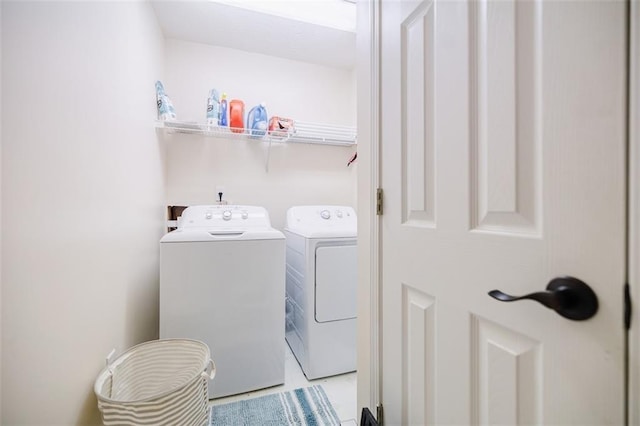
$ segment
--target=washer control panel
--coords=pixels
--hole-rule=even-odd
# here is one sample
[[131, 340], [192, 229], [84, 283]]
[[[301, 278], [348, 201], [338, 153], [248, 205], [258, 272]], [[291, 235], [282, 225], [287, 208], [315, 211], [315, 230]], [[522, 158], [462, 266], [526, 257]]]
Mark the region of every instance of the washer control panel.
[[195, 206], [191, 206], [184, 210], [178, 221], [178, 228], [204, 228], [225, 226], [252, 227], [271, 227], [270, 220], [268, 213], [265, 208], [256, 206], [232, 205], [199, 205]]

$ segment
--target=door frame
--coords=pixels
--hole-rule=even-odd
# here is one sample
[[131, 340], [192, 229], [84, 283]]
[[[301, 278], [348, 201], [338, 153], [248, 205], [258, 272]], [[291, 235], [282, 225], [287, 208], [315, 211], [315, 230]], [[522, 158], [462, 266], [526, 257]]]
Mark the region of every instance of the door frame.
[[[357, 87], [357, 123], [360, 142], [358, 146], [359, 163], [357, 180], [358, 208], [358, 319], [357, 327], [358, 367], [357, 393], [358, 413], [365, 407], [374, 408], [381, 403], [380, 350], [382, 346], [381, 338], [379, 293], [382, 283], [380, 277], [380, 222], [376, 212], [376, 191], [380, 183], [380, 27], [380, 0], [358, 0], [357, 5], [357, 65], [356, 69]], [[628, 256], [629, 282], [633, 301], [637, 301], [633, 313], [629, 341], [629, 424], [640, 424], [640, 0], [629, 0], [629, 98], [628, 173], [629, 177], [628, 200], [629, 229]]]
[[628, 209], [629, 221], [628, 264], [629, 272], [628, 279], [631, 286], [632, 299], [635, 303], [629, 334], [629, 418], [630, 424], [640, 424], [640, 300], [640, 0], [631, 0], [629, 6], [630, 17], [629, 22], [629, 108], [628, 117], [629, 135], [628, 160], [629, 188]]
[[357, 4], [357, 39], [356, 46], [357, 64], [356, 68], [357, 96], [358, 157], [357, 184], [358, 238], [358, 300], [357, 323], [357, 405], [358, 419], [364, 407], [368, 407], [375, 414], [381, 399], [380, 374], [380, 325], [379, 294], [380, 284], [379, 251], [380, 243], [379, 226], [380, 222], [376, 213], [376, 190], [379, 186], [380, 118], [380, 95], [379, 60], [380, 56], [379, 29], [379, 0], [359, 0]]

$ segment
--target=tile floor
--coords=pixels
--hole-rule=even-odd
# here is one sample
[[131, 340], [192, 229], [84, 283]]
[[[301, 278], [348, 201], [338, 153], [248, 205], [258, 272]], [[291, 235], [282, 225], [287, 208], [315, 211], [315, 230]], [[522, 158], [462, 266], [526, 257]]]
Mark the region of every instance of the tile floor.
[[322, 385], [337, 414], [341, 421], [343, 426], [356, 426], [357, 412], [356, 387], [357, 381], [355, 372], [331, 377], [318, 379], [310, 381], [306, 378], [288, 345], [284, 343], [286, 348], [285, 355], [285, 383], [282, 385], [238, 395], [215, 399], [210, 401], [211, 405], [216, 405], [271, 394], [314, 385]]

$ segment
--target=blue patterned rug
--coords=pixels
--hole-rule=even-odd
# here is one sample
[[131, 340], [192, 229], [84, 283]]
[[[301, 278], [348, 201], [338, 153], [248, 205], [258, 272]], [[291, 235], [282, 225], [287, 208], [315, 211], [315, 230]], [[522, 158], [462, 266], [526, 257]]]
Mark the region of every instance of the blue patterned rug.
[[340, 421], [326, 394], [321, 386], [316, 385], [311, 387], [297, 389], [280, 393], [267, 395], [260, 397], [223, 404], [212, 407], [210, 426], [257, 426], [261, 425], [278, 426], [294, 425], [299, 426], [340, 426]]

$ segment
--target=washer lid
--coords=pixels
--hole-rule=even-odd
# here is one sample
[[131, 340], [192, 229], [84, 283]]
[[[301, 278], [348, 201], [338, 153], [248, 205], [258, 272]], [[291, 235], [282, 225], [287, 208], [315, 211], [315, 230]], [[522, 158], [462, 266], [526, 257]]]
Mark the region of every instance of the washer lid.
[[292, 233], [298, 234], [304, 237], [309, 238], [346, 237], [351, 237], [355, 238], [357, 234], [357, 219], [356, 214], [353, 208], [346, 206], [322, 205], [316, 205], [312, 206], [294, 206], [287, 210], [287, 219], [286, 230]]

